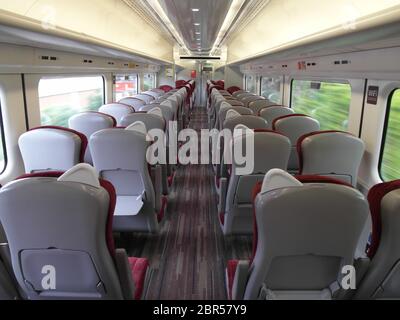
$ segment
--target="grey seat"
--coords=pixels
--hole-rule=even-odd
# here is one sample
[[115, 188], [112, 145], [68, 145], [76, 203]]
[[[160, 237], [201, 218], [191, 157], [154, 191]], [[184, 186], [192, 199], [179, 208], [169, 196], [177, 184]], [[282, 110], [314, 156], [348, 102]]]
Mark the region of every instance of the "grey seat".
[[233, 110], [237, 112], [241, 115], [251, 115], [254, 113], [248, 108], [247, 108], [239, 106], [233, 106], [228, 103], [224, 101], [224, 102], [221, 103], [220, 109], [217, 115], [217, 119], [215, 125], [216, 129], [222, 130], [226, 115], [229, 110]]
[[112, 234], [112, 220], [115, 198], [114, 187], [108, 182], [99, 180], [93, 168], [86, 164], [80, 164], [64, 174], [52, 172], [27, 175], [3, 187], [0, 192], [0, 218], [8, 238], [13, 271], [20, 287], [29, 300], [59, 299], [141, 299], [148, 263], [147, 259], [129, 258], [124, 250], [115, 249]]
[[144, 123], [146, 127], [147, 131], [149, 131], [153, 129], [158, 129], [164, 131], [166, 130], [166, 123], [163, 117], [155, 114], [144, 112], [135, 112], [137, 113], [130, 114], [123, 117], [121, 121], [121, 126], [126, 127], [138, 121], [140, 121]]
[[[227, 271], [227, 284], [229, 298], [250, 300], [259, 299], [339, 299], [347, 297], [347, 289], [342, 287], [343, 267], [354, 266], [354, 256], [358, 242], [369, 213], [368, 203], [363, 195], [355, 189], [338, 182], [330, 183], [311, 183], [302, 185], [299, 181], [281, 170], [273, 170], [268, 173], [259, 187], [254, 190], [255, 226], [256, 237], [253, 243], [253, 256], [250, 261], [229, 260]], [[301, 176], [297, 179], [302, 180]]]
[[261, 100], [267, 100], [263, 97], [259, 96], [255, 95], [256, 96], [248, 96], [241, 100], [244, 104], [245, 107], [249, 107], [249, 105], [252, 101], [253, 102]]
[[362, 279], [355, 296], [355, 299], [400, 299], [400, 234], [399, 230], [400, 222], [400, 180], [393, 181], [379, 184], [371, 188], [369, 192], [368, 197], [373, 225], [372, 229], [371, 242], [368, 251], [368, 256], [371, 261], [368, 267], [366, 274]]
[[144, 93], [138, 94], [136, 94], [132, 97], [139, 99], [143, 101], [147, 104], [156, 99], [152, 96], [154, 95], [147, 94], [143, 92]]
[[[253, 234], [253, 228], [252, 188], [257, 182], [262, 181], [265, 175], [270, 169], [277, 168], [286, 170], [290, 154], [291, 144], [288, 138], [280, 134], [274, 132], [261, 130], [255, 130], [254, 135], [254, 168], [251, 174], [246, 175], [240, 174], [237, 170], [243, 166], [239, 164], [233, 158], [233, 162], [230, 176], [221, 178], [220, 187], [219, 209], [221, 225], [224, 235]], [[233, 139], [233, 152], [245, 144], [246, 136], [244, 135]]]
[[[114, 222], [113, 226], [115, 231], [124, 232], [145, 232], [156, 233], [159, 229], [158, 221], [162, 219], [166, 203], [161, 203], [161, 184], [153, 185], [146, 158], [146, 154], [149, 143], [146, 139], [146, 132], [139, 132], [134, 130], [130, 130], [130, 127], [141, 122], [136, 122], [126, 129], [107, 129], [99, 131], [91, 136], [89, 144], [91, 149], [94, 166], [101, 177], [111, 182], [116, 189], [117, 201], [114, 218]], [[161, 170], [157, 179], [158, 183], [161, 183]]]
[[164, 119], [166, 123], [167, 129], [168, 129], [169, 122], [174, 120], [174, 115], [175, 117], [173, 110], [168, 106], [164, 104], [150, 104], [142, 107], [141, 107], [139, 111], [142, 112], [148, 112], [155, 109], [155, 108], [159, 108], [161, 111]]
[[135, 109], [131, 106], [127, 104], [121, 103], [112, 103], [101, 106], [98, 111], [102, 113], [110, 115], [116, 119], [118, 127], [121, 123], [121, 121], [122, 117], [128, 114], [136, 112], [135, 111]]
[[309, 133], [319, 131], [320, 127], [318, 120], [312, 118], [306, 115], [300, 114], [292, 114], [275, 119], [272, 124], [273, 130], [281, 133], [287, 136], [291, 140], [292, 146], [292, 150], [291, 155], [288, 166], [288, 170], [297, 172], [299, 168], [299, 161], [297, 151], [297, 141], [300, 137]]
[[236, 98], [241, 94], [246, 93], [247, 93], [245, 90], [239, 90], [235, 92], [231, 95]]
[[155, 99], [156, 99], [163, 95], [165, 93], [162, 93], [154, 91], [150, 90], [152, 91], [146, 91], [142, 93], [148, 95], [149, 95], [153, 97]]
[[[138, 121], [142, 122], [146, 126], [146, 130], [149, 131], [155, 129], [159, 130], [166, 133], [166, 123], [162, 115], [160, 109], [160, 114], [140, 112], [137, 112], [123, 117], [121, 124], [122, 126], [127, 127], [133, 124]], [[169, 172], [167, 163], [160, 163], [162, 171], [162, 184], [163, 194], [166, 195], [169, 193], [169, 188], [173, 177], [168, 175]]]
[[356, 187], [359, 167], [364, 153], [365, 146], [363, 141], [349, 133], [340, 131], [320, 131], [307, 134], [299, 138], [297, 144], [297, 148], [299, 159], [299, 173], [305, 175], [311, 175], [315, 174], [325, 176], [330, 176], [344, 181]]
[[18, 142], [25, 168], [25, 173], [30, 173], [42, 171], [49, 171], [58, 170], [65, 171], [77, 164], [84, 161], [84, 157], [87, 146], [87, 139], [85, 135], [74, 130], [62, 127], [50, 126], [42, 126], [30, 130], [20, 136]]
[[267, 121], [260, 117], [253, 115], [243, 115], [237, 114], [237, 115], [230, 118], [226, 118], [226, 119], [223, 125], [223, 128], [228, 130], [233, 131], [236, 126], [240, 124], [245, 126], [250, 129], [267, 129], [268, 124]]
[[[98, 112], [83, 112], [78, 114], [71, 117], [68, 122], [70, 128], [77, 131], [83, 133], [88, 140], [92, 134], [100, 130], [114, 127], [118, 124], [115, 118], [109, 115]], [[89, 147], [87, 148], [85, 153], [84, 160], [87, 163], [92, 164], [92, 160]]]
[[233, 106], [240, 106], [244, 107], [244, 103], [238, 100], [232, 99], [226, 99], [226, 102]]
[[264, 100], [256, 100], [249, 103], [248, 106], [254, 113], [255, 114], [259, 115], [259, 112], [263, 109], [271, 106], [275, 106], [276, 104], [272, 102], [267, 99], [262, 99]]
[[[264, 107], [258, 111], [258, 114], [268, 122], [268, 129], [272, 129], [272, 125], [275, 119], [279, 118], [283, 116], [294, 114], [294, 113], [293, 109], [287, 107], [279, 106], [272, 106], [268, 107]], [[255, 108], [249, 108], [253, 110]]]
[[145, 101], [135, 97], [127, 97], [118, 101], [118, 103], [120, 103], [128, 105], [132, 107], [135, 111], [139, 111], [139, 110], [142, 106], [146, 105], [146, 103]]

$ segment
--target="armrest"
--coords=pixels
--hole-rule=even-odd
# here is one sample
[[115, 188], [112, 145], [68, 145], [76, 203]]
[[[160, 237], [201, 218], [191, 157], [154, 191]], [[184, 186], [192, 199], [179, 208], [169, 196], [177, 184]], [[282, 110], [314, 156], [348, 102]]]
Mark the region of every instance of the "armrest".
[[134, 300], [135, 286], [132, 276], [132, 272], [125, 249], [116, 249], [115, 254], [115, 263], [117, 270], [119, 278], [120, 286], [121, 286], [124, 299], [129, 300]]
[[241, 260], [237, 266], [234, 279], [232, 290], [232, 300], [243, 300], [247, 283], [250, 264], [250, 261], [246, 260]]
[[221, 178], [220, 181], [220, 190], [219, 195], [218, 212], [221, 213], [225, 213], [226, 201], [226, 197], [228, 186], [228, 179], [226, 178]]

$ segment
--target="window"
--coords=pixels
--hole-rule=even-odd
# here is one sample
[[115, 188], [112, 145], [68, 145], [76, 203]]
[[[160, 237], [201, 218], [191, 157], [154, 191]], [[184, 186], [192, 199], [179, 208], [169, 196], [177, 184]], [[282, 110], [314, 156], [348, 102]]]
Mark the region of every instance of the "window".
[[306, 114], [318, 120], [321, 125], [321, 130], [342, 130], [346, 131], [348, 127], [348, 117], [350, 108], [351, 96], [351, 85], [346, 83], [313, 81], [293, 80], [292, 83], [291, 102], [291, 106], [296, 113], [301, 113]]
[[126, 97], [132, 96], [138, 93], [137, 86], [138, 82], [138, 78], [137, 74], [132, 74], [128, 75], [117, 75], [115, 76], [114, 85], [114, 89], [115, 101], [118, 101]]
[[153, 73], [143, 74], [143, 91], [147, 91], [152, 89], [156, 87], [155, 82], [156, 81], [155, 74]]
[[5, 140], [3, 128], [3, 122], [1, 112], [1, 104], [0, 106], [0, 173], [2, 173], [5, 169], [7, 161], [6, 154], [5, 144]]
[[97, 76], [93, 77], [76, 77], [54, 78], [44, 78], [39, 81], [39, 97], [41, 121], [42, 125], [68, 126], [68, 119], [74, 114], [85, 111], [97, 111], [100, 106], [104, 103], [104, 80], [102, 76]]
[[388, 102], [388, 108], [386, 122], [386, 127], [383, 140], [380, 167], [380, 172], [381, 178], [385, 181], [395, 180], [400, 178], [400, 146], [399, 142], [400, 136], [400, 89], [396, 89], [391, 95]]
[[245, 83], [246, 91], [247, 91], [251, 93], [256, 93], [256, 76], [249, 75], [245, 77]]
[[270, 101], [277, 104], [281, 104], [282, 102], [281, 85], [283, 78], [281, 77], [262, 77], [261, 80], [261, 95]]

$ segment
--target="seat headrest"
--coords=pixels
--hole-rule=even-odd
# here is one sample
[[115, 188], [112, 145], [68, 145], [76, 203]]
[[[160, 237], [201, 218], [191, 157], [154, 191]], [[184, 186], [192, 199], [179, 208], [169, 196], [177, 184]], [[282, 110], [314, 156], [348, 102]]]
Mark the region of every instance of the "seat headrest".
[[248, 134], [253, 134], [254, 136], [254, 131], [249, 128], [246, 126], [242, 124], [240, 124], [236, 126], [233, 131], [233, 140], [234, 140]]
[[282, 188], [293, 187], [298, 187], [303, 186], [303, 184], [289, 173], [283, 170], [279, 169], [271, 169], [265, 176], [262, 184], [261, 193], [265, 193], [274, 190]]
[[98, 188], [100, 187], [99, 177], [97, 171], [91, 166], [88, 164], [82, 163], [76, 165], [70, 169], [60, 176], [57, 180], [61, 182], [76, 182], [92, 186]]
[[124, 129], [127, 130], [133, 131], [141, 133], [145, 135], [147, 134], [147, 129], [145, 123], [141, 121], [137, 121], [133, 123], [126, 128]]
[[156, 107], [152, 109], [147, 112], [149, 114], [154, 114], [161, 117], [162, 119], [163, 117], [163, 116], [161, 108], [157, 107]]
[[225, 120], [227, 120], [239, 117], [240, 115], [241, 117], [241, 114], [235, 110], [231, 109], [227, 111], [226, 115]]

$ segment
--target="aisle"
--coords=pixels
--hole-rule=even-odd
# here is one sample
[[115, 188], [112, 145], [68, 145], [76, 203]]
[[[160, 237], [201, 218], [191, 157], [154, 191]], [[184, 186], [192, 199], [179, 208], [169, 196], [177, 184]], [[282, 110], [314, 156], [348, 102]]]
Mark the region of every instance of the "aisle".
[[[174, 184], [169, 197], [168, 212], [161, 225], [161, 233], [156, 236], [135, 235], [129, 242], [129, 254], [133, 256], [140, 256], [149, 258], [151, 265], [144, 299], [190, 299], [226, 299], [225, 286], [225, 267], [227, 259], [238, 258], [248, 258], [251, 250], [251, 240], [247, 237], [240, 237], [236, 239], [224, 239], [218, 222], [217, 203], [217, 197], [214, 185], [214, 179], [211, 165], [191, 165], [179, 167], [176, 173]], [[204, 108], [195, 108], [191, 117], [190, 127], [197, 130], [207, 127], [207, 115]]]

